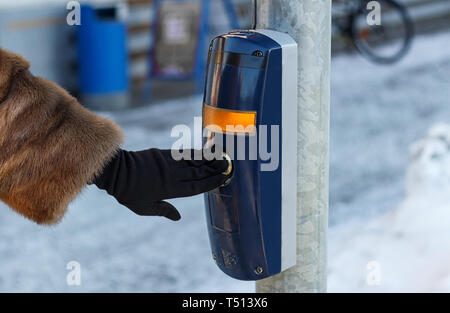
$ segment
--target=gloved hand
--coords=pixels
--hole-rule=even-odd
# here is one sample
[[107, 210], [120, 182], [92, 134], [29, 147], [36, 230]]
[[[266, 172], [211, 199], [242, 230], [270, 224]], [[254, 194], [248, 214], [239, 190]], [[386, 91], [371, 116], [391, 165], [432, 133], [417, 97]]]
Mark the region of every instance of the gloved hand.
[[122, 204], [138, 215], [155, 216], [162, 216], [175, 221], [181, 218], [180, 214], [174, 206], [162, 200], [174, 198], [191, 196], [209, 191], [221, 185], [226, 181], [227, 177], [224, 173], [227, 169], [229, 163], [225, 160], [215, 160], [209, 161], [204, 158], [200, 160], [194, 160], [193, 156], [196, 150], [186, 150], [182, 152], [192, 155], [191, 160], [183, 160], [177, 161], [173, 159], [170, 150], [149, 149], [144, 151], [132, 152], [120, 150], [110, 163], [104, 168], [103, 172], [94, 179], [93, 183], [101, 189], [105, 190]]

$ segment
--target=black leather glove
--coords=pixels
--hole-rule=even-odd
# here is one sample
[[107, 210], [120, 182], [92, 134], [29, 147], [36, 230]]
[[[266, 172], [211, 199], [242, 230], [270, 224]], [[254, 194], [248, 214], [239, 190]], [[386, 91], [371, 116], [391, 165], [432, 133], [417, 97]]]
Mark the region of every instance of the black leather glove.
[[183, 160], [177, 161], [173, 159], [170, 150], [149, 149], [144, 151], [132, 152], [121, 150], [105, 168], [102, 173], [95, 178], [93, 183], [101, 189], [105, 190], [117, 199], [120, 203], [139, 215], [152, 216], [162, 216], [175, 221], [182, 217], [174, 206], [161, 200], [191, 196], [209, 191], [221, 185], [226, 181], [227, 177], [224, 173], [228, 167], [228, 162], [224, 160], [215, 160], [209, 161], [204, 158], [200, 160], [194, 160], [193, 156], [196, 150], [184, 150], [183, 154], [191, 155], [191, 160]]

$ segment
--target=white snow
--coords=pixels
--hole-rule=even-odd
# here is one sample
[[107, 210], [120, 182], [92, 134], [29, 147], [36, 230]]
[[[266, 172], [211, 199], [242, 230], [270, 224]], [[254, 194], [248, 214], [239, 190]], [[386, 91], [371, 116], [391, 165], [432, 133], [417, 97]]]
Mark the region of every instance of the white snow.
[[[448, 265], [450, 260], [450, 142], [450, 124], [438, 124], [431, 128], [426, 138], [416, 142], [411, 147], [411, 162], [407, 170], [406, 197], [396, 209], [365, 224], [343, 224], [334, 228], [331, 233], [343, 242], [332, 241], [330, 252], [330, 276], [329, 287], [330, 291], [413, 292], [448, 292], [450, 288], [450, 269]], [[379, 276], [378, 286], [366, 282], [371, 282], [374, 274]], [[377, 266], [379, 270], [365, 267], [371, 262]]]
[[[449, 32], [417, 38], [409, 55], [399, 63], [389, 67], [373, 65], [358, 55], [341, 55], [332, 59], [331, 160], [330, 181], [329, 284], [329, 291], [450, 291], [450, 270], [448, 266], [450, 253], [450, 234], [449, 175], [450, 171], [448, 130], [450, 121], [449, 80], [450, 65]], [[68, 214], [58, 226], [47, 228], [33, 225], [0, 203], [0, 291], [62, 291], [75, 292], [88, 291], [187, 292], [254, 292], [254, 283], [233, 280], [217, 269], [210, 255], [202, 196], [170, 201], [182, 212], [182, 220], [176, 223], [156, 217], [143, 218], [134, 215], [105, 193], [90, 186], [70, 206]], [[201, 96], [194, 96], [125, 112], [103, 114], [117, 121], [125, 130], [127, 136], [126, 149], [142, 149], [150, 147], [169, 148], [174, 139], [169, 136], [172, 126], [181, 123], [192, 125], [193, 117], [201, 115]], [[81, 286], [68, 286], [66, 282], [66, 265], [70, 260], [81, 263]], [[380, 283], [374, 287], [366, 283], [369, 275], [369, 281]]]

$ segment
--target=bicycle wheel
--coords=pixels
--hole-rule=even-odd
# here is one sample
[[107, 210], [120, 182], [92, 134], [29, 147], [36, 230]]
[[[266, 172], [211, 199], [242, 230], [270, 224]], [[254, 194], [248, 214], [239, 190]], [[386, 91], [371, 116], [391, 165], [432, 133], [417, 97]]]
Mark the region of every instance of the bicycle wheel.
[[[359, 52], [370, 60], [377, 63], [386, 64], [394, 63], [400, 59], [406, 54], [410, 47], [414, 31], [412, 21], [406, 9], [403, 5], [392, 0], [378, 0], [376, 1], [362, 0], [360, 8], [356, 13], [351, 16], [351, 36], [355, 46]], [[379, 20], [371, 19], [372, 18], [379, 3]]]

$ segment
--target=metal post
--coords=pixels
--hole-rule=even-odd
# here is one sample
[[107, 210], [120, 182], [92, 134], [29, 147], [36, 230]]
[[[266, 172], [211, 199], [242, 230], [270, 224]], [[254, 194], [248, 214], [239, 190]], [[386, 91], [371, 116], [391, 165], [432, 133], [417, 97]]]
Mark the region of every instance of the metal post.
[[288, 33], [298, 42], [298, 138], [297, 157], [298, 161], [297, 176], [297, 265], [279, 274], [256, 283], [256, 292], [326, 292], [326, 270], [328, 213], [329, 151], [329, 126], [330, 80], [331, 29], [331, 0], [257, 0], [255, 4], [255, 23], [257, 29], [271, 29]]

